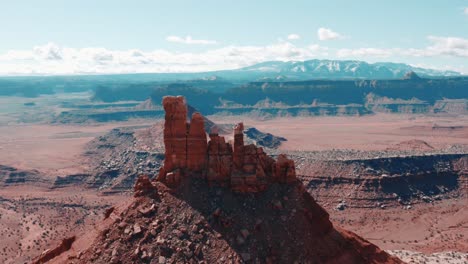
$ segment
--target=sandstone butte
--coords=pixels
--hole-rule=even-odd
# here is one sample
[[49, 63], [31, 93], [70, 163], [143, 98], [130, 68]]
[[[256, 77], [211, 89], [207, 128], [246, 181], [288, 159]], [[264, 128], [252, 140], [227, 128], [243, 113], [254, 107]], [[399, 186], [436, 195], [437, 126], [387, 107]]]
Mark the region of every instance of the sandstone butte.
[[234, 129], [234, 141], [232, 145], [219, 135], [216, 127], [211, 130], [208, 141], [205, 131], [203, 116], [197, 112], [193, 113], [189, 123], [187, 116], [187, 105], [183, 96], [165, 96], [162, 103], [165, 111], [164, 139], [165, 149], [165, 157], [164, 164], [159, 173], [158, 180], [172, 187], [179, 186], [183, 177], [194, 177], [207, 179], [210, 184], [216, 184], [222, 186], [230, 186], [233, 191], [246, 193], [259, 192], [265, 190], [269, 184], [274, 182], [283, 183], [291, 183], [296, 181], [294, 161], [282, 154], [275, 160], [267, 155], [262, 148], [257, 147], [253, 144], [244, 145], [243, 123], [237, 124]]
[[265, 263], [312, 263], [345, 264], [377, 263], [398, 264], [402, 262], [354, 233], [333, 226], [325, 209], [318, 205], [295, 175], [294, 162], [282, 154], [275, 160], [253, 145], [243, 145], [243, 123], [235, 125], [233, 145], [229, 143], [212, 128], [208, 141], [204, 128], [204, 117], [198, 113], [193, 113], [189, 124], [187, 120], [187, 109], [184, 97], [164, 97], [163, 106], [166, 111], [164, 132], [165, 160], [156, 180], [152, 180], [146, 175], [139, 177], [134, 187], [134, 197], [125, 203], [105, 210], [105, 220], [96, 225], [96, 232], [65, 240], [55, 248], [46, 251], [35, 259], [32, 263], [111, 263], [115, 264], [132, 263]]

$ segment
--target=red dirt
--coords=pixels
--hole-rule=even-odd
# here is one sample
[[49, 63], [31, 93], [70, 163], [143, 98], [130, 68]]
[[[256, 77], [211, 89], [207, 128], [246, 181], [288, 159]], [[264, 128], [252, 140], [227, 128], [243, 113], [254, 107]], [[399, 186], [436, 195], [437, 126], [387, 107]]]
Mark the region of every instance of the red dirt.
[[451, 251], [468, 252], [468, 199], [464, 196], [463, 198], [438, 201], [432, 204], [423, 204], [413, 205], [411, 209], [407, 210], [402, 207], [368, 210], [370, 209], [349, 208], [342, 211], [334, 210], [334, 203], [325, 206], [331, 214], [332, 221], [349, 230], [352, 230], [382, 248], [389, 250], [405, 249], [407, 250], [428, 253]]
[[[416, 139], [424, 141], [437, 150], [451, 144], [463, 144], [468, 145], [467, 120], [466, 116], [450, 117], [437, 116], [431, 117], [424, 116], [380, 115], [357, 117], [278, 118], [274, 120], [258, 121], [243, 117], [244, 121], [266, 132], [270, 132], [288, 139], [283, 145], [285, 150], [359, 149], [364, 150], [384, 150], [399, 143]], [[344, 211], [334, 211], [337, 201], [323, 202], [333, 221], [347, 229], [352, 230], [384, 249], [400, 249], [419, 250], [426, 252], [453, 250], [467, 251], [465, 241], [460, 236], [467, 237], [466, 215], [468, 200], [447, 200], [440, 204], [422, 204], [408, 211], [401, 208], [373, 209], [348, 209]], [[67, 213], [65, 219], [61, 205], [70, 203], [66, 199], [74, 199], [74, 204], [95, 206], [99, 205], [108, 206], [126, 198], [121, 196], [108, 197], [103, 198], [91, 190], [79, 192], [71, 188], [52, 190], [39, 189], [30, 185], [2, 187], [0, 197], [15, 201], [2, 202], [0, 208], [1, 213], [0, 226], [10, 238], [0, 242], [0, 249], [6, 248], [0, 255], [0, 263], [19, 263], [38, 255], [45, 249], [58, 244], [61, 238], [68, 235], [72, 224], [86, 214], [84, 210], [76, 210], [73, 215]], [[78, 126], [56, 125], [12, 125], [0, 127], [0, 163], [28, 170], [39, 169], [52, 178], [58, 175], [81, 172], [83, 168], [80, 155], [84, 145], [96, 136], [104, 133], [115, 126], [142, 125], [141, 121], [135, 122], [129, 122], [100, 126], [86, 125]], [[91, 231], [87, 231], [86, 236], [80, 236], [73, 246], [76, 255], [84, 248], [93, 236]], [[91, 226], [102, 217], [103, 210], [94, 210], [85, 219], [86, 225]], [[235, 124], [240, 117], [209, 118], [216, 122]], [[42, 233], [53, 227], [53, 237], [41, 238]], [[35, 199], [44, 199], [54, 203], [32, 204]], [[35, 220], [45, 223], [45, 228], [31, 224]], [[154, 141], [155, 147], [161, 148], [162, 141]], [[446, 212], [445, 207], [451, 208], [452, 204], [457, 208]], [[431, 233], [435, 233], [433, 239], [424, 240], [426, 236], [430, 237]], [[412, 234], [417, 237], [418, 242], [412, 241]], [[29, 232], [24, 231], [27, 225], [31, 228]], [[35, 207], [40, 208], [40, 213], [36, 214]], [[80, 223], [77, 232], [83, 231]], [[17, 251], [21, 242], [22, 252]], [[23, 212], [27, 220], [21, 220]], [[433, 123], [440, 125], [434, 130]], [[408, 224], [408, 230], [401, 227]], [[28, 244], [32, 248], [26, 251]], [[156, 123], [153, 119], [148, 124]], [[24, 201], [20, 199], [30, 196]], [[110, 218], [117, 217], [113, 213]], [[40, 241], [36, 245], [33, 240]], [[436, 228], [434, 225], [445, 226]], [[436, 225], [433, 219], [438, 219]]]

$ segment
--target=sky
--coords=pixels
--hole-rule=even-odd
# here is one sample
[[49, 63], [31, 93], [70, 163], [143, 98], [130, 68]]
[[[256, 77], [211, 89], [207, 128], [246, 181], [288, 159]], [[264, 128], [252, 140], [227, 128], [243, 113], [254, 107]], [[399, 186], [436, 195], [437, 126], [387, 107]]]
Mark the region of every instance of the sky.
[[83, 74], [156, 72], [192, 72], [239, 68], [260, 62], [273, 60], [294, 61], [311, 59], [360, 60], [371, 62], [402, 62], [415, 66], [446, 70], [454, 70], [468, 75], [468, 0], [394, 0], [390, 1], [374, 0], [347, 1], [281, 0], [237, 0], [233, 1], [217, 0], [166, 0], [111, 0], [0, 0], [0, 75]]

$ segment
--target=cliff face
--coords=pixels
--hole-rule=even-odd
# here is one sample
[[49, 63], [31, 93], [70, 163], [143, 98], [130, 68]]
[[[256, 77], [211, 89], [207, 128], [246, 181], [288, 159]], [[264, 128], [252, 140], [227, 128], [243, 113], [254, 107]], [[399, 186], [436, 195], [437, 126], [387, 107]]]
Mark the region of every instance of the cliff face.
[[468, 156], [464, 154], [439, 154], [435, 155], [409, 156], [405, 157], [385, 157], [369, 159], [318, 161], [304, 165], [298, 178], [302, 180], [314, 197], [322, 203], [336, 203], [345, 199], [347, 203], [339, 202], [337, 208], [345, 209], [339, 204], [357, 208], [394, 207], [408, 206], [420, 203], [428, 203], [438, 200], [455, 197], [462, 197], [467, 191], [467, 186]]
[[220, 136], [216, 128], [211, 131], [209, 143], [207, 139], [204, 126], [204, 117], [198, 112], [193, 113], [190, 123], [187, 123], [187, 106], [183, 97], [166, 96], [163, 100], [163, 105], [166, 112], [164, 133], [165, 153], [166, 158], [159, 174], [159, 180], [173, 187], [179, 186], [183, 178], [190, 177], [205, 178], [212, 184], [218, 184], [224, 186], [230, 186], [236, 192], [257, 192], [265, 190], [269, 184], [274, 182], [289, 183], [296, 181], [294, 163], [295, 162], [280, 154], [277, 161], [265, 154], [262, 148], [257, 148], [254, 144], [244, 145], [244, 125], [240, 122], [234, 129], [234, 144], [226, 142], [224, 137]]
[[462, 77], [461, 78], [439, 79], [419, 79], [397, 80], [322, 80], [279, 82], [252, 82], [236, 88], [231, 89], [222, 94], [222, 98], [238, 104], [247, 105], [254, 105], [267, 98], [275, 102], [281, 102], [286, 105], [293, 106], [310, 103], [314, 101], [326, 103], [334, 105], [363, 104], [366, 100], [366, 96], [372, 93], [378, 96], [395, 99], [410, 100], [414, 98], [428, 103], [432, 105], [438, 100], [448, 99], [464, 99], [468, 97], [468, 92], [465, 88], [468, 83], [468, 78]]

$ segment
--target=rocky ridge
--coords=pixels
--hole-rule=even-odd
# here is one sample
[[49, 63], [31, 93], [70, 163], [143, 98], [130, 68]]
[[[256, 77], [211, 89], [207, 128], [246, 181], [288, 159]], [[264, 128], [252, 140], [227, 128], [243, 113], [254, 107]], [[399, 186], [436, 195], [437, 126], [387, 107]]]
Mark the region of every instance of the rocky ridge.
[[347, 207], [366, 208], [381, 208], [398, 206], [409, 210], [412, 205], [419, 203], [431, 203], [436, 200], [465, 197], [468, 189], [468, 154], [433, 154], [431, 155], [393, 156], [388, 157], [384, 156], [364, 159], [331, 160], [305, 159], [303, 155], [297, 161], [298, 167], [298, 177], [302, 180], [314, 197], [323, 203], [336, 205], [336, 209], [343, 210]]

